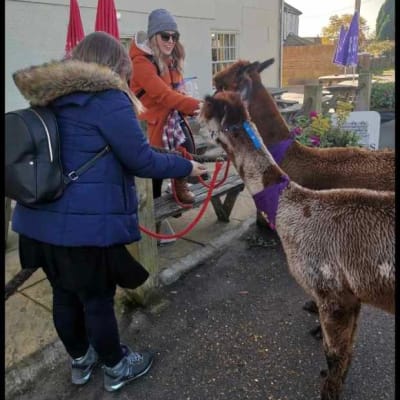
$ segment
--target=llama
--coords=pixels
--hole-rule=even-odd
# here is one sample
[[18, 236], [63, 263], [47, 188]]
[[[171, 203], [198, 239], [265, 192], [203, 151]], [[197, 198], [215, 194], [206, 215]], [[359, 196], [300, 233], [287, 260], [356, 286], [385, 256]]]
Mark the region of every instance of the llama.
[[[233, 90], [241, 93], [242, 98], [246, 101], [251, 118], [256, 125], [264, 143], [281, 167], [294, 181], [303, 186], [312, 189], [351, 188], [363, 188], [377, 190], [395, 190], [395, 153], [391, 150], [370, 150], [352, 147], [346, 148], [312, 148], [302, 145], [294, 139], [272, 96], [263, 85], [260, 76], [261, 72], [274, 63], [273, 57], [261, 63], [239, 60], [227, 68], [214, 75], [214, 84], [217, 90]], [[312, 300], [305, 303], [303, 307], [306, 311], [317, 313], [316, 303]], [[318, 326], [310, 331], [315, 337], [320, 338], [320, 330]], [[257, 212], [257, 222], [263, 226], [263, 217]]]
[[391, 313], [395, 312], [395, 274], [394, 257], [395, 237], [394, 226], [395, 210], [394, 203], [395, 197], [393, 191], [376, 191], [364, 189], [347, 189], [313, 190], [306, 188], [291, 180], [277, 164], [263, 143], [255, 125], [250, 121], [248, 113], [238, 93], [229, 90], [205, 98], [200, 117], [224, 149], [253, 197], [257, 207], [267, 214], [269, 222], [274, 225], [283, 247], [290, 272], [302, 288], [316, 300], [323, 334], [323, 346], [328, 368], [324, 375], [321, 391], [321, 400], [338, 400], [350, 364], [361, 303], [369, 304]]
[[231, 90], [240, 92], [245, 101], [251, 118], [257, 127], [263, 141], [279, 165], [296, 183], [311, 189], [352, 188], [361, 188], [377, 190], [395, 190], [395, 154], [393, 150], [370, 150], [363, 148], [350, 147], [344, 148], [312, 148], [303, 145], [294, 139], [273, 98], [261, 82], [260, 73], [274, 62], [274, 58], [260, 63], [240, 60], [214, 75], [214, 84], [217, 90]]

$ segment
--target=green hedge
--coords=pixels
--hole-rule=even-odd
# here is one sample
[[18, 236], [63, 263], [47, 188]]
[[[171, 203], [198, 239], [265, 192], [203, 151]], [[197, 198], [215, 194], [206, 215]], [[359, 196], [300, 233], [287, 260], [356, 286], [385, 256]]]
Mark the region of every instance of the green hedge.
[[376, 82], [372, 84], [371, 90], [370, 109], [373, 110], [393, 110], [394, 112], [395, 106], [395, 82]]

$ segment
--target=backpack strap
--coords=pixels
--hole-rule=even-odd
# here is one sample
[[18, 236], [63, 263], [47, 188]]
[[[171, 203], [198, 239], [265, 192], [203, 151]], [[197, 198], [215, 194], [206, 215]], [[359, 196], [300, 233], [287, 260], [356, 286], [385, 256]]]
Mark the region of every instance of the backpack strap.
[[64, 184], [67, 185], [72, 182], [77, 180], [79, 177], [81, 175], [94, 165], [94, 164], [97, 160], [108, 152], [110, 151], [110, 146], [108, 145], [98, 153], [92, 158], [76, 170], [74, 170], [68, 173], [68, 175], [64, 176]]
[[[148, 54], [143, 55], [150, 60], [155, 66], [157, 70], [157, 75], [160, 76], [161, 72], [159, 67], [153, 56], [154, 55]], [[142, 88], [142, 89], [138, 91], [135, 95], [139, 100], [145, 93], [145, 89]]]

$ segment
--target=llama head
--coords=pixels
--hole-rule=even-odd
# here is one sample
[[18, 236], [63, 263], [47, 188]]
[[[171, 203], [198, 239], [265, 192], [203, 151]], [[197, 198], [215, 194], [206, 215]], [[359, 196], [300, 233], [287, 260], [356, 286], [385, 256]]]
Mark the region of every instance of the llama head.
[[252, 63], [244, 60], [240, 60], [223, 70], [215, 74], [213, 78], [214, 85], [217, 91], [230, 90], [241, 93], [242, 99], [248, 101], [251, 94], [252, 85], [256, 82], [261, 83], [260, 73], [266, 68], [274, 63], [274, 59], [272, 58], [260, 63], [257, 61]]
[[201, 113], [199, 118], [201, 122], [205, 124], [210, 131], [218, 135], [230, 129], [234, 126], [239, 126], [250, 119], [248, 112], [241, 98], [240, 94], [232, 91], [225, 91], [221, 92], [217, 92], [214, 96], [206, 96], [204, 103], [201, 109]]
[[[217, 92], [214, 96], [206, 96], [199, 117], [215, 139], [222, 146], [249, 190], [253, 194], [260, 192], [271, 179], [277, 179], [278, 173], [271, 174], [269, 167], [275, 163], [266, 149], [255, 125], [251, 121], [247, 110], [239, 93], [232, 91]], [[269, 171], [267, 177], [265, 171]]]
[[206, 96], [199, 118], [206, 126], [214, 139], [221, 144], [225, 151], [230, 155], [242, 153], [244, 151], [254, 151], [254, 143], [246, 132], [245, 127], [249, 127], [254, 131], [260, 146], [262, 142], [255, 127], [250, 121], [249, 114], [241, 98], [240, 94], [233, 91], [217, 92], [214, 96]]

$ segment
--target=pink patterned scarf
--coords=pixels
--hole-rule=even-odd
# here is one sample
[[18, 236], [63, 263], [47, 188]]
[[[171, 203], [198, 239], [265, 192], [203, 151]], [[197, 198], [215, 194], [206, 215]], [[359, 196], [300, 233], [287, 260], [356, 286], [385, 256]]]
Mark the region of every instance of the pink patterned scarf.
[[170, 112], [167, 118], [167, 120], [162, 133], [162, 141], [165, 149], [170, 150], [174, 150], [183, 143], [185, 142], [186, 138], [185, 134], [180, 123], [181, 117], [176, 109]]

